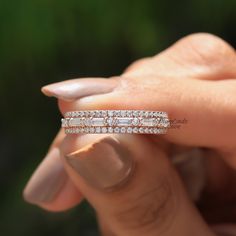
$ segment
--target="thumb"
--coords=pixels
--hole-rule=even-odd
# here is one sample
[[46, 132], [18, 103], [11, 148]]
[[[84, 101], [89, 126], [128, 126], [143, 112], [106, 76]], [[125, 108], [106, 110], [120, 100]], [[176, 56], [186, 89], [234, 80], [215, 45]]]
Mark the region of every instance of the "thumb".
[[194, 235], [213, 235], [195, 208], [190, 201], [174, 168], [171, 164], [163, 148], [151, 143], [147, 136], [129, 135], [85, 135], [77, 136], [71, 135], [66, 137], [61, 148], [64, 164], [69, 176], [85, 197], [95, 209], [99, 218], [103, 219], [109, 227], [109, 231], [117, 235], [127, 235], [131, 236], [148, 235], [164, 235], [162, 236], [177, 235], [185, 236]]

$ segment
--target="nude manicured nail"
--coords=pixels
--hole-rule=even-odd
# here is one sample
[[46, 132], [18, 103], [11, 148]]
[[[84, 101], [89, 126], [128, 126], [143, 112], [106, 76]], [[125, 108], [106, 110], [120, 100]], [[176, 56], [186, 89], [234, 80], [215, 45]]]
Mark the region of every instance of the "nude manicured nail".
[[49, 152], [45, 159], [36, 170], [27, 184], [24, 190], [24, 199], [28, 202], [34, 204], [47, 203], [53, 201], [63, 187], [67, 179], [67, 175], [65, 171], [61, 160], [60, 159], [60, 155], [59, 150], [56, 148], [49, 151]]
[[73, 100], [88, 96], [97, 94], [101, 94], [110, 92], [116, 87], [117, 83], [117, 81], [113, 79], [94, 79], [90, 78], [92, 79], [77, 79], [51, 84], [46, 86], [42, 88], [42, 92], [46, 95], [49, 96], [53, 96], [60, 99], [67, 101], [73, 101]]
[[134, 164], [127, 149], [116, 139], [111, 137], [106, 137], [98, 141], [66, 156], [67, 163], [89, 184], [97, 188], [105, 190], [110, 190], [122, 184], [127, 181], [129, 177], [133, 170]]

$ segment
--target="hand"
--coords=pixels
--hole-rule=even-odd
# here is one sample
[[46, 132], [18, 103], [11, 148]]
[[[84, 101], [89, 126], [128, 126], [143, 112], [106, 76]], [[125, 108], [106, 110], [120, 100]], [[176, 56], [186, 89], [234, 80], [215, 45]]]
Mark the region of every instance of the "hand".
[[[67, 81], [43, 87], [43, 92], [49, 96], [56, 96], [59, 100], [59, 106], [62, 113], [71, 110], [96, 109], [133, 109], [162, 110], [167, 112], [171, 118], [181, 119], [185, 118], [189, 122], [178, 130], [170, 129], [167, 135], [163, 136], [141, 135], [70, 135], [66, 137], [61, 131], [55, 140], [47, 156], [36, 171], [26, 187], [24, 194], [26, 200], [50, 211], [59, 211], [68, 209], [76, 205], [85, 197], [95, 208], [103, 235], [161, 235], [165, 236], [174, 235], [215, 235], [214, 230], [223, 235], [236, 235], [236, 229], [234, 225], [224, 225], [235, 221], [235, 184], [236, 152], [235, 143], [236, 125], [236, 92], [236, 55], [234, 50], [226, 43], [217, 37], [206, 34], [196, 34], [184, 38], [163, 52], [151, 58], [146, 58], [134, 63], [120, 76], [107, 79], [95, 79], [89, 78]], [[184, 151], [194, 147], [204, 148], [205, 166], [207, 175], [206, 186], [199, 202], [199, 209], [195, 206], [188, 193], [170, 158], [178, 150]], [[106, 190], [106, 186], [113, 187], [111, 192]], [[123, 172], [116, 166], [121, 164]]]

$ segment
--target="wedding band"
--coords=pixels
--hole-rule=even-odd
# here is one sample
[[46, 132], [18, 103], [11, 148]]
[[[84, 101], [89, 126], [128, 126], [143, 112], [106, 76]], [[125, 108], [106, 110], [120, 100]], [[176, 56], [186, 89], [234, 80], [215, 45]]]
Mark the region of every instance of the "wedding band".
[[158, 111], [134, 110], [89, 110], [85, 111], [71, 111], [64, 114], [64, 118], [61, 121], [66, 134], [70, 134], [89, 133], [93, 134], [104, 133], [122, 133], [151, 134], [165, 134], [170, 125], [170, 121], [166, 112]]

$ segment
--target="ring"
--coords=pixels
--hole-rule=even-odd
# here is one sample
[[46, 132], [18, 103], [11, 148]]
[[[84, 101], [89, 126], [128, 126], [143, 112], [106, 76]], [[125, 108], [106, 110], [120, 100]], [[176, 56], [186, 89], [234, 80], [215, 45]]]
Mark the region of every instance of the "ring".
[[170, 125], [170, 121], [166, 112], [158, 111], [134, 110], [88, 110], [84, 111], [70, 111], [64, 114], [64, 118], [61, 121], [66, 134], [70, 134], [89, 133], [93, 134], [104, 133], [119, 133], [152, 134], [165, 134]]

